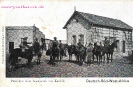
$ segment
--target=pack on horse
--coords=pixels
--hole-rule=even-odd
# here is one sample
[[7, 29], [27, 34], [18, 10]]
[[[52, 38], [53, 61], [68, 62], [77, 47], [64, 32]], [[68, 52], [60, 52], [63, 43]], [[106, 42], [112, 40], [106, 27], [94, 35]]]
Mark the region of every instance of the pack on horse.
[[111, 55], [111, 63], [113, 59], [113, 55], [114, 49], [118, 48], [117, 47], [117, 42], [119, 41], [115, 40], [111, 45], [105, 46], [102, 48], [101, 52], [102, 52], [101, 56], [101, 60], [104, 55], [104, 62], [105, 60], [105, 53], [107, 56], [107, 63], [109, 63], [110, 57]]
[[40, 59], [42, 55], [42, 50], [37, 38], [36, 38], [34, 43], [33, 44], [33, 48], [35, 55], [36, 57], [37, 55], [37, 64], [40, 64]]
[[29, 43], [24, 39], [28, 39], [26, 38], [22, 39], [24, 40], [20, 46], [20, 48], [16, 48], [12, 50], [9, 58], [10, 65], [9, 70], [10, 71], [14, 70], [17, 66], [18, 64], [18, 57], [19, 57], [23, 58], [28, 59], [28, 63], [27, 64], [30, 69], [31, 62], [33, 58], [33, 46], [28, 46], [27, 48], [29, 49], [24, 48], [28, 45], [26, 44], [31, 44]]

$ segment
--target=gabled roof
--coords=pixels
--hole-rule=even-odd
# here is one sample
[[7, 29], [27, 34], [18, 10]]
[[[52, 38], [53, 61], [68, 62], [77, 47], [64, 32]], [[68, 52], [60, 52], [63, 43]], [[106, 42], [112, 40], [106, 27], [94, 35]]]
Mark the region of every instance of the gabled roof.
[[34, 29], [33, 26], [5, 26], [7, 30], [8, 28], [10, 30], [11, 29], [16, 30], [20, 29], [18, 30], [23, 29]]
[[63, 28], [67, 28], [66, 27], [70, 21], [73, 17], [73, 16], [77, 14], [81, 16], [90, 23], [94, 25], [105, 26], [106, 27], [110, 27], [124, 29], [129, 29], [127, 30], [133, 29], [133, 28], [120, 20], [106, 17], [104, 17], [92, 14], [80, 12], [79, 11], [75, 11], [71, 17], [67, 22]]

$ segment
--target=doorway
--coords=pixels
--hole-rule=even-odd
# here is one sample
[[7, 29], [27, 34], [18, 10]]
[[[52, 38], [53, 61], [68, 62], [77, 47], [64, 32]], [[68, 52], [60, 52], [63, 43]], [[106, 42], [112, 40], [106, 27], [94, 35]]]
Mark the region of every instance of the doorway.
[[11, 53], [11, 52], [14, 48], [14, 42], [9, 42], [9, 53]]
[[123, 41], [123, 53], [125, 53], [125, 41]]

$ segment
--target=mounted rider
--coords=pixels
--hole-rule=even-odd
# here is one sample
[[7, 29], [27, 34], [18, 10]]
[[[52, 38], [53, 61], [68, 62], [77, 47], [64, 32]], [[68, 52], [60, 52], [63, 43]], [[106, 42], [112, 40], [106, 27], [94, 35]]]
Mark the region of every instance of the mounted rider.
[[52, 43], [52, 48], [55, 49], [60, 47], [58, 47], [59, 45], [57, 39], [57, 37], [54, 37], [54, 39]]
[[32, 42], [27, 42], [28, 37], [24, 37], [26, 38], [21, 38], [21, 44], [19, 46], [22, 50], [22, 52], [25, 52], [26, 49], [29, 49], [29, 45], [27, 44], [32, 44]]
[[107, 48], [109, 47], [110, 43], [108, 39], [107, 38], [106, 36], [104, 42], [104, 47]]

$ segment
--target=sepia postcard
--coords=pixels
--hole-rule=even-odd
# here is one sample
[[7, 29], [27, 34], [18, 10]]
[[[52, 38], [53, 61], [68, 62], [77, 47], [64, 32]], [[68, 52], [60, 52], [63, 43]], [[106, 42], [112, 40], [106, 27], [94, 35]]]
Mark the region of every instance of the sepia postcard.
[[91, 87], [103, 87], [107, 86], [110, 87], [114, 86], [125, 87], [132, 87], [133, 79], [133, 0], [9, 0], [0, 0], [0, 55], [0, 87], [24, 87], [22, 86], [31, 87], [35, 87], [39, 86], [44, 87]]

